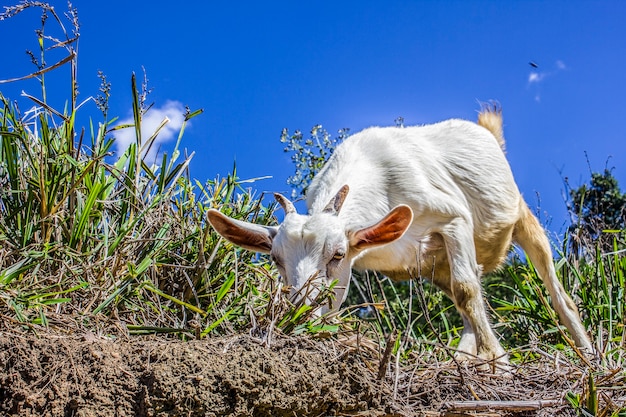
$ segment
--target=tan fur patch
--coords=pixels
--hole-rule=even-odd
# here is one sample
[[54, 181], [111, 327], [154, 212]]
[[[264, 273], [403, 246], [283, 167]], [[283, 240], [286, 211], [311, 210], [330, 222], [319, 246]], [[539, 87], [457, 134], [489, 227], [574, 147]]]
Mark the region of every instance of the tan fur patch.
[[503, 125], [502, 110], [498, 103], [490, 103], [488, 104], [483, 104], [482, 108], [478, 115], [477, 124], [485, 128], [491, 132], [498, 142], [504, 153], [505, 149], [505, 141], [503, 133]]

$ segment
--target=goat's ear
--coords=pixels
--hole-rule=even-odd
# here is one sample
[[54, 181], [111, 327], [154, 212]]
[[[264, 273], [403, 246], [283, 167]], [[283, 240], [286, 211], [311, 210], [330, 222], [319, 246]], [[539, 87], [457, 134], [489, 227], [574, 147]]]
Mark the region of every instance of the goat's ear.
[[219, 234], [230, 242], [243, 248], [257, 252], [268, 253], [271, 251], [273, 239], [278, 228], [262, 226], [247, 222], [232, 219], [216, 210], [210, 209], [207, 214], [208, 219], [210, 223]]
[[346, 185], [342, 186], [336, 194], [330, 201], [323, 210], [323, 212], [329, 213], [337, 215], [340, 211], [342, 206], [349, 191], [349, 187], [346, 183]]
[[400, 238], [404, 234], [411, 224], [413, 218], [413, 214], [411, 208], [405, 205], [400, 205], [389, 212], [384, 218], [374, 225], [358, 230], [349, 234], [350, 246], [355, 249], [360, 250], [392, 242]]

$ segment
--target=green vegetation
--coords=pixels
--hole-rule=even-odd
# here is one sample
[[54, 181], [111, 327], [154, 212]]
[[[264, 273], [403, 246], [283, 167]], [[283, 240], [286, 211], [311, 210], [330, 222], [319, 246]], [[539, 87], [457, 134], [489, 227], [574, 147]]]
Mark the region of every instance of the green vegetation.
[[617, 181], [606, 167], [603, 172], [591, 172], [591, 178], [589, 184], [584, 184], [573, 190], [566, 181], [569, 194], [568, 209], [572, 219], [571, 225], [569, 229], [569, 251], [572, 256], [589, 255], [593, 256], [596, 246], [603, 252], [611, 252], [616, 246], [622, 249], [626, 247], [626, 193], [621, 192]]
[[345, 128], [340, 130], [338, 135], [335, 139], [322, 125], [316, 125], [310, 130], [310, 135], [307, 139], [300, 130], [296, 130], [293, 134], [289, 134], [288, 129], [283, 129], [280, 140], [285, 146], [284, 151], [292, 154], [291, 159], [295, 166], [295, 173], [287, 179], [287, 183], [293, 187], [292, 198], [297, 198], [305, 195], [309, 184], [317, 173], [332, 154], [337, 145], [343, 141], [349, 134], [349, 129]]

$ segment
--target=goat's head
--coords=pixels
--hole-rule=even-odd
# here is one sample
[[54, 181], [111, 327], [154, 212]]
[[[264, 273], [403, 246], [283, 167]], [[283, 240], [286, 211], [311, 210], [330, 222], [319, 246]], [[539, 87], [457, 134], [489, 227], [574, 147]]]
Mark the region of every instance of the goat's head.
[[[352, 260], [363, 250], [392, 242], [400, 238], [409, 227], [413, 217], [411, 209], [405, 205], [398, 206], [373, 224], [348, 229], [345, 221], [338, 215], [348, 193], [348, 186], [344, 185], [330, 201], [323, 211], [309, 215], [298, 214], [292, 202], [280, 194], [274, 195], [286, 212], [283, 224], [274, 227], [262, 226], [229, 218], [216, 210], [208, 210], [208, 220], [218, 233], [231, 242], [246, 249], [270, 254], [286, 284], [291, 287], [292, 296], [297, 294], [304, 295], [302, 289], [307, 285], [314, 287], [321, 285], [329, 285], [336, 279], [334, 310], [338, 308], [345, 299], [350, 280]], [[318, 291], [314, 289], [308, 295], [309, 299], [314, 299]], [[323, 307], [321, 313], [326, 312], [329, 308]]]

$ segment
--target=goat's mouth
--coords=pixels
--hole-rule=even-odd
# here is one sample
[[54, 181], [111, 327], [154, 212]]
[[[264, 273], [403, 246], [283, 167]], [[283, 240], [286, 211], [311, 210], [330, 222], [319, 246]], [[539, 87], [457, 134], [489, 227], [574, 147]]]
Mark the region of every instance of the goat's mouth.
[[315, 300], [321, 283], [319, 279], [320, 271], [318, 270], [309, 276], [309, 277], [305, 282], [300, 288], [291, 287], [291, 293], [289, 297], [290, 301], [295, 304], [299, 302], [303, 301], [304, 304], [311, 305]]
[[324, 278], [325, 277], [320, 277], [320, 272], [319, 270], [310, 275], [306, 282], [299, 288], [291, 288], [290, 293], [289, 300], [296, 306], [308, 305], [315, 309], [327, 305], [332, 310], [335, 299], [334, 288], [334, 283], [328, 284]]

